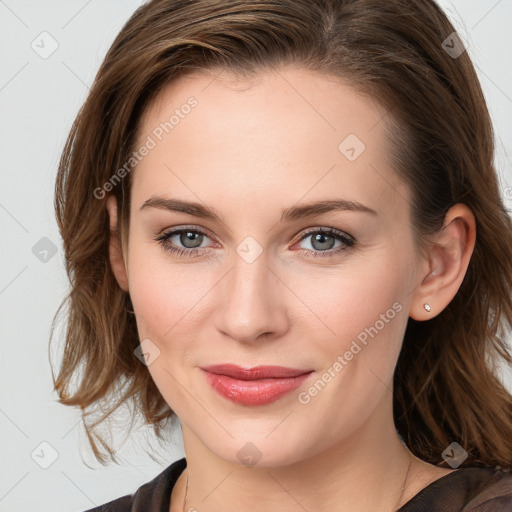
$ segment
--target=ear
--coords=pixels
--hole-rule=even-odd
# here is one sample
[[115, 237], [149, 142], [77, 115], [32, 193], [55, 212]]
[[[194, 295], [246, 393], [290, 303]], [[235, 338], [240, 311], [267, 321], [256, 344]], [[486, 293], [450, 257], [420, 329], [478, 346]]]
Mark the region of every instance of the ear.
[[110, 228], [109, 249], [109, 257], [112, 270], [119, 285], [125, 292], [128, 292], [128, 278], [121, 243], [117, 222], [117, 202], [115, 197], [111, 195], [107, 198], [106, 205], [108, 211]]
[[[428, 256], [422, 268], [423, 278], [421, 283], [414, 291], [410, 307], [409, 316], [416, 320], [422, 321], [432, 318], [441, 312], [451, 301], [459, 289], [467, 270], [474, 247], [476, 238], [476, 225], [473, 213], [465, 204], [459, 203], [449, 209], [445, 217], [445, 222], [428, 251]], [[430, 304], [430, 312], [425, 309], [424, 304]]]

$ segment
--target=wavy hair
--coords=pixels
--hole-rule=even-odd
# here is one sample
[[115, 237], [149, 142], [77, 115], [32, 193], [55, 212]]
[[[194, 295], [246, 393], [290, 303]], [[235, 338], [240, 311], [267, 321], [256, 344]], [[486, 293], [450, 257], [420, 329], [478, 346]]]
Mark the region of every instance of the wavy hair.
[[[117, 197], [119, 225], [123, 246], [127, 243], [131, 173], [125, 172], [117, 184], [111, 182], [114, 170], [122, 168], [133, 153], [142, 114], [165, 85], [186, 73], [222, 68], [245, 78], [289, 64], [342, 79], [387, 109], [384, 121], [396, 172], [412, 190], [413, 228], [419, 251], [427, 248], [429, 236], [440, 230], [448, 208], [461, 201], [475, 214], [477, 232], [476, 245], [460, 289], [448, 306], [434, 318], [422, 323], [409, 318], [394, 376], [393, 414], [397, 431], [419, 459], [441, 466], [443, 450], [456, 440], [470, 455], [462, 465], [512, 467], [512, 398], [498, 377], [499, 366], [512, 364], [506, 337], [512, 323], [512, 223], [501, 197], [495, 167], [493, 129], [482, 90], [468, 53], [455, 54], [450, 48], [462, 49], [452, 24], [433, 0], [152, 0], [139, 7], [122, 28], [104, 59], [85, 102], [74, 121], [60, 159], [55, 188], [56, 215], [64, 247], [71, 290], [54, 317], [50, 345], [59, 313], [66, 312], [65, 341], [57, 377], [51, 371], [61, 404], [81, 407], [84, 425], [95, 456], [103, 464], [116, 453], [96, 428], [121, 405], [129, 402], [162, 439], [162, 425], [176, 414], [166, 404], [147, 370], [134, 355], [139, 341], [129, 295], [118, 286], [109, 263], [109, 223], [105, 201], [110, 193]], [[89, 414], [100, 411], [100, 419], [88, 424]]]

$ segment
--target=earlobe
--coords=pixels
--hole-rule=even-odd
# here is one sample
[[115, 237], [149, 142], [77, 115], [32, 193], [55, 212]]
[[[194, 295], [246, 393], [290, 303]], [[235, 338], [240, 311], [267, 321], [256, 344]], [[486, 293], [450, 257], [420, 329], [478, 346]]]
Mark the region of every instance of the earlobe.
[[434, 317], [447, 307], [459, 289], [465, 276], [476, 241], [476, 225], [473, 213], [465, 204], [457, 203], [447, 213], [443, 227], [439, 232], [428, 253], [428, 266], [420, 285], [415, 289], [411, 303], [409, 316], [416, 320], [423, 321]]
[[109, 227], [110, 231], [109, 238], [109, 257], [112, 270], [119, 285], [123, 291], [128, 292], [128, 279], [125, 262], [123, 256], [122, 247], [117, 224], [117, 202], [114, 196], [107, 197], [106, 205], [109, 217]]

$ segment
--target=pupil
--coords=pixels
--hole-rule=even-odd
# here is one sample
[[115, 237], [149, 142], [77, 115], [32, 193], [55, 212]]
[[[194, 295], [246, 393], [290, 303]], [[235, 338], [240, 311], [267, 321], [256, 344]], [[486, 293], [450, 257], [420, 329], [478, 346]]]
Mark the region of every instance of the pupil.
[[[188, 231], [181, 234], [181, 243], [188, 248], [194, 248], [200, 245], [202, 241], [200, 241], [194, 245], [194, 243], [191, 247], [186, 245], [188, 244], [183, 242], [187, 241], [185, 242], [197, 242], [197, 238], [200, 236], [199, 233], [195, 233], [190, 231]], [[185, 241], [183, 238], [183, 234], [186, 236]]]
[[[333, 238], [329, 235], [327, 235], [320, 233], [319, 233], [314, 237], [314, 241], [317, 242], [321, 242], [319, 243], [323, 244], [327, 243], [325, 241], [326, 238]], [[332, 248], [332, 239], [330, 244], [326, 244], [329, 246], [327, 247], [317, 247], [315, 248], [322, 249], [328, 249]], [[314, 243], [313, 246], [315, 246]]]

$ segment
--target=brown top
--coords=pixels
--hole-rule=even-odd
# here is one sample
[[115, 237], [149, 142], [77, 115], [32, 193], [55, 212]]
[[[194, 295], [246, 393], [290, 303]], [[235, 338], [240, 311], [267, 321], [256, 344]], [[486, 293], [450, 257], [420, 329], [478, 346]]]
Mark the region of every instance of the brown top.
[[[490, 468], [461, 468], [442, 477], [428, 485], [400, 508], [397, 512], [512, 512], [512, 474]], [[169, 512], [172, 489], [178, 478], [186, 466], [186, 459], [182, 458], [171, 464], [152, 480], [142, 485], [137, 491], [130, 495], [123, 496], [105, 504], [84, 512]]]

